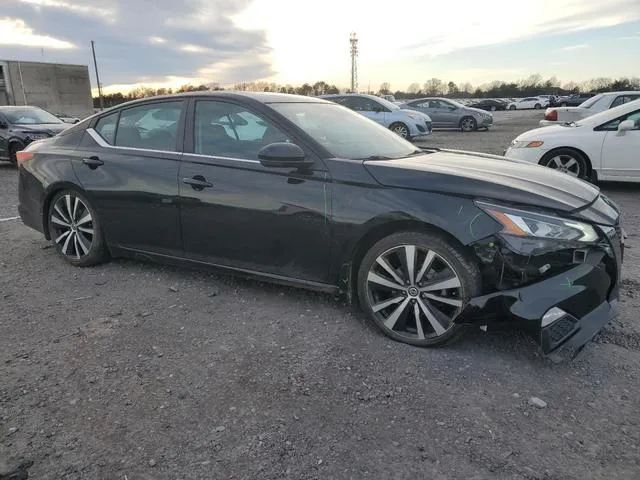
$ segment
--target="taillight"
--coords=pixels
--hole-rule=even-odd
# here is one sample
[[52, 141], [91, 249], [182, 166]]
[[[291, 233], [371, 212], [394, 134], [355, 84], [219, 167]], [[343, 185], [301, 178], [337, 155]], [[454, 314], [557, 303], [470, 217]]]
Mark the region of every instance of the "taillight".
[[558, 114], [557, 110], [553, 109], [547, 109], [545, 113], [545, 119], [549, 121], [557, 121], [558, 119]]
[[18, 166], [20, 166], [26, 161], [30, 160], [34, 157], [34, 153], [29, 151], [19, 151], [16, 153], [16, 157]]

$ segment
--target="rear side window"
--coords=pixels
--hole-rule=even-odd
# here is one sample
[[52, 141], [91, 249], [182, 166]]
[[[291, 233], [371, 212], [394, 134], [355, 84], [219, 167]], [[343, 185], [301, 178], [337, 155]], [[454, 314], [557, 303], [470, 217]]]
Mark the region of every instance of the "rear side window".
[[625, 104], [638, 99], [640, 95], [621, 95], [623, 96], [619, 96], [612, 102], [611, 107], [612, 108]]
[[117, 121], [119, 112], [117, 111], [99, 119], [94, 129], [106, 142], [112, 145], [114, 144], [115, 138], [116, 123]]
[[177, 151], [178, 130], [183, 109], [183, 101], [172, 101], [170, 102], [161, 102], [138, 106], [126, 109], [121, 112], [116, 132], [115, 141], [115, 146], [164, 151]]

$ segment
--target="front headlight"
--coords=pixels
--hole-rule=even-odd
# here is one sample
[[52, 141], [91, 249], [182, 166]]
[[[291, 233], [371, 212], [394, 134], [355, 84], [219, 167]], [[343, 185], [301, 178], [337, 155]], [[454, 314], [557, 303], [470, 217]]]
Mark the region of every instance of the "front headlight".
[[503, 226], [502, 234], [520, 237], [532, 237], [552, 240], [571, 241], [585, 243], [592, 243], [598, 239], [598, 235], [594, 228], [588, 224], [568, 219], [510, 208], [476, 201], [476, 205], [488, 214], [495, 220]]
[[513, 140], [511, 144], [511, 148], [537, 148], [543, 145], [545, 143], [542, 141], [531, 141], [523, 140], [517, 141], [519, 140]]

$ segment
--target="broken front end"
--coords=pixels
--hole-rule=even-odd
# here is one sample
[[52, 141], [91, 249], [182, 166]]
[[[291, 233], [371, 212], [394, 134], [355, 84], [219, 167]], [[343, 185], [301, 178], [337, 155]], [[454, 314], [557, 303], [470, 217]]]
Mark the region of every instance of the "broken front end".
[[618, 211], [613, 203], [601, 196], [597, 206], [605, 211], [584, 212], [577, 218], [568, 218], [480, 202], [475, 204], [503, 227], [500, 232], [471, 244], [482, 265], [483, 283], [488, 288], [482, 296], [471, 299], [457, 321], [481, 326], [517, 323], [532, 333], [541, 345], [543, 352], [555, 360], [574, 357], [593, 336], [617, 314], [618, 286], [624, 246]]

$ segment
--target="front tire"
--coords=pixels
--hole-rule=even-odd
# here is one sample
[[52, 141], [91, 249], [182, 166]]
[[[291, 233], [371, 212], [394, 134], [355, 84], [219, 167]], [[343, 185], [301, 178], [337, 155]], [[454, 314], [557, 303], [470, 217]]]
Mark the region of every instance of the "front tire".
[[459, 126], [462, 132], [469, 132], [476, 131], [477, 129], [477, 124], [476, 120], [472, 117], [463, 117], [460, 122]]
[[516, 110], [516, 106], [515, 105], [511, 105], [509, 108], [509, 110]]
[[408, 139], [409, 137], [409, 128], [404, 123], [400, 122], [397, 122], [390, 125], [389, 129], [403, 138]]
[[540, 164], [567, 174], [577, 178], [588, 179], [588, 163], [585, 157], [579, 152], [575, 150], [567, 148], [563, 148], [561, 149], [553, 150], [544, 155], [540, 162]]
[[24, 148], [21, 144], [17, 143], [11, 143], [8, 148], [9, 158], [10, 163], [17, 165], [17, 152], [23, 149]]
[[443, 345], [461, 333], [462, 326], [452, 322], [463, 310], [469, 300], [481, 292], [481, 276], [478, 265], [449, 240], [438, 234], [428, 234], [416, 232], [401, 232], [384, 238], [371, 247], [364, 257], [359, 267], [357, 281], [358, 296], [361, 307], [384, 334], [397, 341], [417, 346], [426, 347]]
[[538, 110], [542, 108], [541, 104], [535, 104], [534, 109]]
[[497, 110], [497, 107], [494, 105], [493, 104], [490, 108], [491, 111], [493, 112]]
[[108, 251], [96, 212], [84, 195], [72, 190], [65, 190], [55, 194], [50, 204], [48, 215], [48, 222], [49, 232], [58, 253], [64, 260], [76, 266], [84, 267], [98, 264], [108, 259]]

